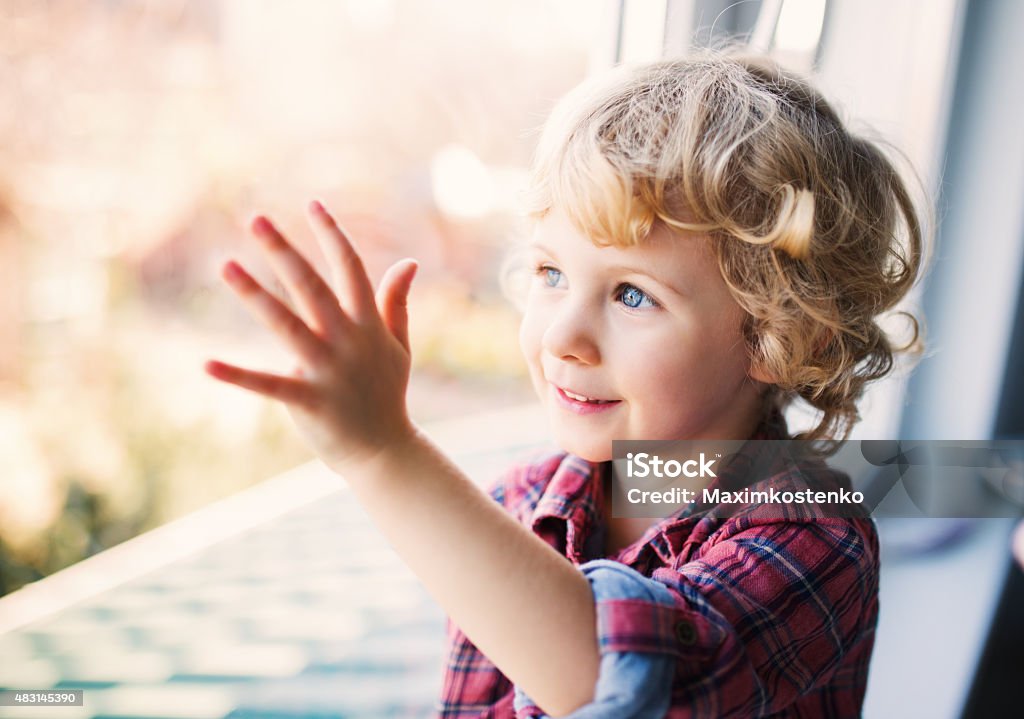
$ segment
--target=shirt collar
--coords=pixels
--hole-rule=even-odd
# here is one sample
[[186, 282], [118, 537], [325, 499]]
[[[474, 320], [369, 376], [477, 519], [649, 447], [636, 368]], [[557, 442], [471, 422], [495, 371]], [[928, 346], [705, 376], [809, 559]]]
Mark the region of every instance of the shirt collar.
[[[698, 501], [688, 505], [675, 514], [656, 523], [635, 543], [622, 550], [618, 556], [619, 561], [635, 566], [650, 561], [652, 552], [663, 565], [672, 566], [694, 528], [709, 512], [714, 506]], [[744, 444], [709, 487], [736, 490], [746, 485], [752, 476], [770, 476], [776, 473], [776, 465], [780, 459], [778, 450], [767, 451], [763, 445]], [[789, 438], [786, 421], [780, 410], [774, 408], [758, 426], [747, 442], [755, 442], [763, 440], [781, 440]]]
[[[611, 462], [593, 463], [571, 454], [566, 454], [547, 484], [532, 514], [531, 529], [554, 545], [576, 564], [603, 556], [604, 530], [600, 509], [604, 499], [603, 480], [606, 473], [611, 471]], [[621, 560], [629, 564], [645, 548], [653, 543], [653, 549], [667, 561], [670, 551], [666, 546], [660, 552], [656, 540], [669, 530], [676, 530], [681, 525], [693, 523], [710, 508], [697, 505], [690, 505], [679, 513], [656, 523], [635, 543], [620, 553]], [[785, 418], [778, 409], [774, 409], [762, 420], [749, 440], [784, 439], [788, 437]], [[732, 486], [749, 472], [753, 458], [741, 450], [738, 456], [721, 474], [716, 484], [726, 488]]]
[[588, 558], [584, 545], [596, 526], [600, 524], [599, 503], [602, 499], [602, 474], [606, 463], [593, 463], [571, 454], [566, 454], [553, 474], [533, 512], [531, 523], [532, 531], [550, 540], [557, 540], [560, 549], [575, 563], [580, 563]]

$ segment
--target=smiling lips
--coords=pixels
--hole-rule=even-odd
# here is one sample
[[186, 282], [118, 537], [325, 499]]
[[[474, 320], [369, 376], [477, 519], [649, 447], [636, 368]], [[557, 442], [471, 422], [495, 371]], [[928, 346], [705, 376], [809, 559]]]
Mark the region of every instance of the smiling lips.
[[606, 400], [590, 398], [561, 388], [552, 384], [560, 404], [564, 407], [579, 414], [589, 414], [607, 410], [622, 402], [619, 400]]
[[568, 390], [562, 389], [564, 394], [571, 399], [583, 402], [596, 403], [606, 403], [610, 400], [602, 400], [590, 398], [585, 396], [576, 394]]

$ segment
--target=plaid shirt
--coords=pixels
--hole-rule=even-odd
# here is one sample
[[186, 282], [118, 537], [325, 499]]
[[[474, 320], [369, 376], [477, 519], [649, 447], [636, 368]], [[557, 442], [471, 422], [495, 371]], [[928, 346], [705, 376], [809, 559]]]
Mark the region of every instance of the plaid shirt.
[[[877, 619], [879, 558], [876, 530], [872, 519], [786, 518], [751, 507], [741, 510], [694, 505], [652, 526], [638, 541], [603, 560], [602, 481], [611, 463], [594, 464], [561, 452], [513, 468], [492, 487], [490, 496], [586, 574], [595, 596], [601, 665], [594, 702], [569, 715], [590, 718], [667, 717], [860, 717]], [[437, 716], [527, 719], [545, 715], [489, 661], [449, 619], [448, 655]], [[803, 486], [808, 472], [832, 476], [837, 486], [848, 486], [848, 478], [821, 465], [797, 470], [782, 464], [769, 467], [773, 485]], [[718, 475], [717, 486], [742, 487], [751, 467], [742, 453]], [[763, 423], [752, 439], [785, 439], [785, 420], [777, 413]]]

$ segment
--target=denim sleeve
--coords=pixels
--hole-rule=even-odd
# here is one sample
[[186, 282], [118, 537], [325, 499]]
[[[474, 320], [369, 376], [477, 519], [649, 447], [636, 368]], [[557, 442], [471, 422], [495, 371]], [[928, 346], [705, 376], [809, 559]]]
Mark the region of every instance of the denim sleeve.
[[[670, 708], [672, 680], [677, 658], [660, 628], [669, 626], [675, 606], [673, 596], [665, 586], [618, 562], [599, 558], [579, 566], [591, 585], [597, 616], [597, 633], [601, 655], [594, 701], [567, 715], [564, 719], [662, 719]], [[524, 692], [515, 686], [514, 705], [517, 715], [548, 719]], [[622, 651], [625, 633], [640, 640], [629, 642], [634, 650]], [[628, 616], [621, 611], [624, 604], [629, 607]], [[633, 618], [624, 622], [624, 615]]]

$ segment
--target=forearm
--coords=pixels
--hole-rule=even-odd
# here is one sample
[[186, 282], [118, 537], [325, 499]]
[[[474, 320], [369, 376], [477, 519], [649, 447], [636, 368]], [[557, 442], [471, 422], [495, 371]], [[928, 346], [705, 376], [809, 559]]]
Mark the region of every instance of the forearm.
[[301, 364], [287, 377], [210, 361], [205, 368], [213, 377], [285, 402], [304, 439], [328, 465], [345, 476], [368, 513], [398, 553], [471, 640], [510, 678], [531, 694], [549, 714], [563, 714], [591, 701], [599, 664], [592, 597], [587, 579], [553, 550], [507, 515], [408, 423], [405, 401], [411, 363], [406, 302], [417, 264], [406, 259], [389, 267], [375, 294], [356, 249], [320, 203], [309, 203], [310, 225], [316, 233], [340, 292], [336, 293], [266, 217], [258, 216], [251, 227], [296, 302], [301, 318], [233, 261], [224, 267], [224, 276], [247, 305], [294, 350]]
[[545, 712], [558, 717], [592, 701], [599, 663], [593, 598], [588, 582], [572, 564], [520, 524], [474, 484], [424, 434], [417, 432], [406, 444], [342, 472], [355, 494], [386, 539], [463, 632], [506, 676], [531, 696]]

